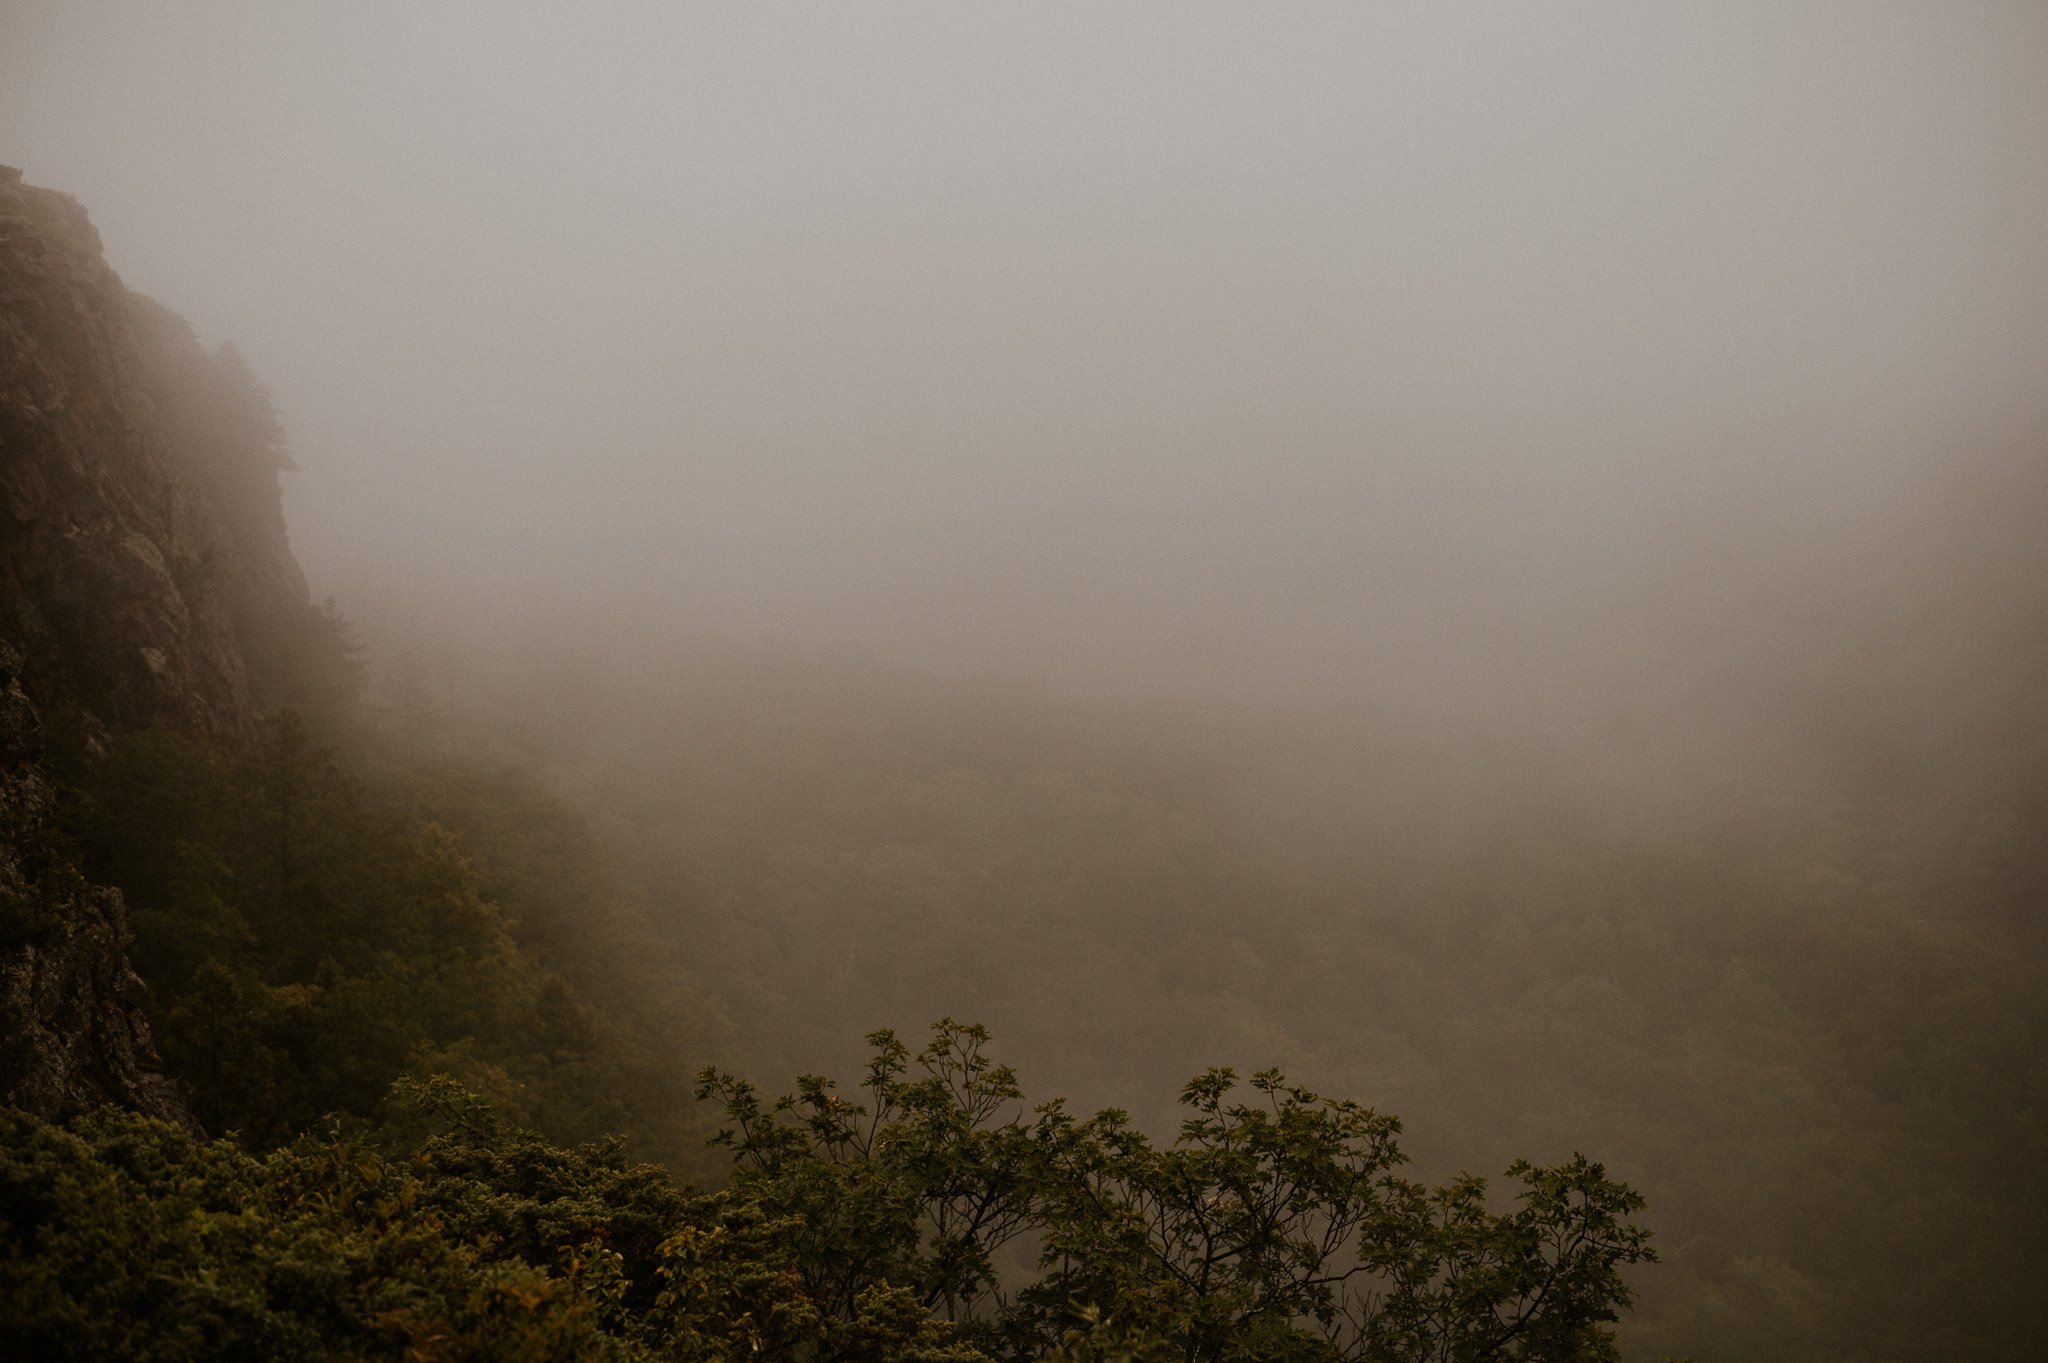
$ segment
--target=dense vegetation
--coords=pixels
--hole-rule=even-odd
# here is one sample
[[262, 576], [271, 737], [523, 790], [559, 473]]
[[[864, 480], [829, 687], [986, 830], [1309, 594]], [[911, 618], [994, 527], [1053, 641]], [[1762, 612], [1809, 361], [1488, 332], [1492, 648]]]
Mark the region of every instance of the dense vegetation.
[[[1435, 1187], [1404, 1176], [1395, 1119], [1263, 1073], [1208, 1069], [1185, 1087], [1177, 1138], [1159, 1144], [1125, 1112], [1030, 1104], [980, 1027], [942, 1022], [922, 1052], [878, 1031], [857, 1093], [812, 1075], [772, 1102], [737, 1072], [706, 1067], [693, 1087], [724, 1113], [715, 1133], [693, 1114], [686, 1056], [727, 1048], [701, 972], [658, 933], [584, 825], [519, 769], [442, 757], [412, 762], [360, 732], [345, 758], [285, 709], [241, 752], [143, 731], [65, 753], [66, 831], [87, 873], [124, 888], [162, 1056], [210, 1138], [157, 1121], [99, 1113], [58, 1127], [15, 1113], [0, 1140], [0, 1329], [41, 1357], [775, 1358], [856, 1360], [1598, 1358], [1613, 1352], [1608, 1327], [1632, 1296], [1620, 1270], [1651, 1259], [1638, 1195], [1584, 1158], [1508, 1167], [1509, 1195], [1465, 1175]], [[617, 1131], [666, 1164], [631, 1163]], [[677, 1180], [684, 1172], [728, 1185], [707, 1195]], [[706, 1136], [730, 1153], [729, 1169], [705, 1155]]]
[[[261, 1149], [291, 1139], [329, 1112], [374, 1116], [392, 1082], [405, 1073], [454, 1074], [507, 1111], [567, 1139], [590, 1139], [627, 1125], [657, 1139], [685, 1097], [680, 1058], [640, 1025], [662, 1001], [612, 988], [615, 1007], [595, 1010], [574, 987], [636, 951], [643, 966], [612, 969], [606, 983], [620, 986], [659, 972], [664, 956], [633, 940], [631, 905], [607, 890], [577, 844], [552, 841], [551, 806], [522, 810], [518, 785], [443, 768], [379, 780], [349, 772], [291, 710], [276, 715], [245, 753], [222, 753], [157, 730], [124, 736], [102, 758], [73, 766], [72, 830], [88, 873], [128, 893], [135, 965], [152, 987], [156, 1040], [207, 1129], [237, 1132]], [[498, 870], [490, 882], [448, 820], [518, 819], [491, 847]], [[669, 1037], [687, 1036], [692, 1019], [687, 999], [673, 999]]]
[[[314, 722], [281, 709], [240, 749], [145, 729], [58, 744], [65, 833], [89, 877], [123, 889], [163, 1059], [211, 1138], [131, 1118], [7, 1119], [3, 1327], [55, 1356], [1033, 1358], [1602, 1357], [1610, 1319], [1631, 1357], [2018, 1357], [2043, 1331], [2044, 1223], [2012, 1209], [2048, 1201], [2048, 1006], [2043, 1005], [2044, 639], [2038, 628], [2040, 478], [2022, 468], [1892, 534], [1896, 571], [1867, 583], [1868, 552], [1718, 639], [1732, 656], [1771, 659], [1769, 688], [1709, 660], [1694, 679], [1651, 674], [1657, 743], [1617, 763], [1627, 715], [1578, 735], [1118, 708], [822, 654], [772, 654], [623, 634], [521, 642], [517, 660], [417, 652], [356, 705], [333, 617], [310, 620]], [[865, 1060], [849, 1044], [864, 1027], [951, 1015], [993, 1022], [1025, 1067], [1074, 1100], [1032, 1109], [975, 1030], [944, 1024], [921, 1056], [880, 1032]], [[1327, 1093], [1369, 1094], [1428, 1133], [1417, 1179], [1405, 1176], [1390, 1119]], [[771, 1102], [745, 1077], [868, 1064], [858, 1092], [810, 1079]], [[1664, 1265], [1623, 1279], [1646, 1255], [1635, 1189], [1654, 1205]], [[1459, 1169], [1508, 1169], [1506, 1193]], [[1988, 551], [1950, 561], [1968, 528]]]
[[1592, 1148], [1652, 1200], [1664, 1257], [1621, 1332], [1632, 1355], [1794, 1359], [2022, 1356], [2048, 1326], [2037, 1284], [2048, 1263], [2042, 1220], [2010, 1209], [2048, 1203], [2048, 947], [2039, 922], [2047, 822], [2042, 465], [2018, 456], [1959, 475], [1859, 541], [1816, 547], [1784, 570], [1802, 589], [1710, 603], [1644, 628], [1635, 682], [1547, 734], [1518, 714], [1495, 726], [1362, 721], [1354, 714], [1270, 718], [1083, 704], [992, 683], [938, 679], [856, 657], [632, 640], [605, 626], [520, 640], [516, 656], [438, 657], [416, 640], [412, 681], [390, 703], [443, 746], [516, 751], [580, 795], [664, 933], [716, 992], [730, 1027], [713, 1049], [754, 1074], [851, 1064], [849, 1016], [907, 1026], [948, 1013], [987, 1020], [1020, 1064], [1085, 1105], [1124, 1103], [1153, 1130], [1174, 1120], [1161, 1079], [1225, 1060], [1249, 1071], [1276, 1062], [1319, 1090], [1371, 1095], [1456, 1158], [1483, 1168]]
[[[1227, 1070], [1198, 1077], [1182, 1098], [1191, 1112], [1173, 1146], [1157, 1148], [1115, 1111], [1079, 1120], [1055, 1102], [1025, 1113], [1012, 1072], [988, 1060], [982, 1031], [944, 1023], [916, 1059], [891, 1033], [878, 1033], [861, 1102], [814, 1078], [770, 1106], [745, 1082], [707, 1070], [702, 1087], [722, 1097], [739, 1169], [729, 1191], [693, 1194], [655, 1166], [628, 1164], [616, 1140], [569, 1150], [500, 1124], [487, 1105], [447, 1080], [399, 1085], [399, 1096], [438, 1130], [404, 1145], [335, 1124], [261, 1155], [138, 1117], [98, 1114], [67, 1129], [0, 1115], [0, 1326], [29, 1356], [80, 1359], [784, 1359], [966, 1363], [993, 1358], [1406, 1360], [1415, 1358], [1588, 1359], [1612, 1356], [1604, 1325], [1629, 1298], [1616, 1269], [1648, 1258], [1644, 1232], [1628, 1223], [1641, 1200], [1582, 1159], [1558, 1168], [1515, 1167], [1520, 1205], [1495, 1214], [1476, 1178], [1433, 1190], [1399, 1177], [1393, 1119], [1257, 1075], [1245, 1101]], [[1036, 1241], [1038, 1274], [1006, 1283], [995, 1256], [1026, 1235]]]

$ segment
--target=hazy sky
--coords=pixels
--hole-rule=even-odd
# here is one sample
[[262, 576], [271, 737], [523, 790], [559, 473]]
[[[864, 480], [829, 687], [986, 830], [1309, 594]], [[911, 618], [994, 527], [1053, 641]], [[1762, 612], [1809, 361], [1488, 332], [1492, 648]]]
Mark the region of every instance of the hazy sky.
[[1619, 593], [1741, 579], [1781, 543], [1824, 535], [1984, 442], [2048, 432], [2048, 6], [2023, 0], [1245, 4], [321, 4], [0, 0], [0, 159], [85, 201], [123, 278], [239, 348], [271, 385], [303, 469], [288, 485], [293, 536], [318, 585], [342, 595], [410, 589], [475, 612], [524, 601], [746, 632], [875, 640], [920, 656], [1040, 668], [1059, 678], [1267, 692], [1303, 684], [1434, 686], [1531, 665]]

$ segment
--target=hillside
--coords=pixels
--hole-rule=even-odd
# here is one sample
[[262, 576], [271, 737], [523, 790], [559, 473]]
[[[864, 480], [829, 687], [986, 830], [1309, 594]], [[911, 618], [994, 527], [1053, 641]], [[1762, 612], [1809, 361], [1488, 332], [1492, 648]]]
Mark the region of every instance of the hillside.
[[[1378, 711], [1292, 713], [1107, 703], [845, 651], [747, 646], [583, 619], [463, 647], [409, 616], [378, 620], [371, 682], [340, 618], [311, 601], [280, 511], [285, 434], [246, 366], [119, 282], [76, 203], [0, 175], [0, 963], [0, 1322], [68, 1357], [180, 1357], [222, 1339], [271, 1357], [465, 1348], [485, 1357], [1052, 1358], [1411, 1358], [1447, 1341], [1416, 1323], [1463, 1291], [1468, 1309], [1560, 1321], [1554, 1339], [1463, 1336], [1478, 1357], [1599, 1358], [1611, 1321], [1627, 1357], [2004, 1359], [2048, 1328], [2032, 1288], [2048, 1252], [2033, 1206], [2048, 1196], [2044, 730], [2048, 485], [2033, 447], [1970, 452], [1861, 531], [1796, 545], [1752, 593], [1650, 603], [1549, 726]], [[1547, 1298], [1537, 1226], [1591, 1235], [1577, 1295]], [[349, 1266], [309, 1288], [294, 1276], [308, 1245], [334, 1243]], [[1389, 1104], [1418, 1132], [1414, 1182], [1388, 1120], [1331, 1092]], [[1308, 1179], [1298, 1217], [1262, 1202]], [[138, 1262], [179, 1265], [170, 1285], [133, 1276]], [[1460, 1172], [1510, 1169], [1506, 1197]], [[146, 1303], [184, 1331], [151, 1338]], [[1261, 1073], [1250, 1095], [1215, 1063]]]
[[[1121, 1111], [1035, 1101], [977, 1024], [939, 1021], [922, 1047], [860, 1018], [894, 1001], [842, 998], [841, 1034], [868, 1031], [865, 1078], [842, 1087], [810, 1073], [773, 1099], [744, 1071], [702, 1062], [763, 1052], [720, 1017], [788, 962], [770, 945], [751, 963], [650, 914], [641, 872], [530, 770], [475, 755], [503, 742], [458, 743], [359, 706], [357, 657], [337, 616], [312, 605], [284, 534], [277, 476], [290, 463], [268, 399], [230, 348], [208, 353], [179, 319], [121, 286], [75, 202], [0, 179], [0, 425], [8, 515], [0, 584], [0, 1332], [29, 1356], [77, 1359], [786, 1359], [796, 1363], [987, 1363], [999, 1359], [1379, 1360], [1453, 1351], [1476, 1358], [1602, 1358], [1633, 1291], [1624, 1271], [1653, 1260], [1641, 1197], [1586, 1156], [1507, 1164], [1501, 1193], [1466, 1175], [1435, 1186], [1408, 1178], [1395, 1118], [1260, 1071], [1203, 1070], [1180, 1091], [1180, 1134], [1159, 1138]], [[853, 924], [881, 907], [854, 893], [841, 907]]]
[[98, 750], [116, 730], [155, 725], [198, 739], [224, 740], [252, 734], [261, 709], [333, 682], [305, 683], [339, 663], [331, 622], [314, 607], [286, 542], [278, 486], [283, 441], [263, 393], [230, 350], [209, 354], [179, 318], [125, 287], [102, 259], [99, 239], [82, 208], [65, 195], [24, 185], [17, 170], [0, 168], [0, 504], [0, 662], [6, 705], [0, 874], [8, 911], [0, 974], [8, 1046], [0, 1063], [0, 1097], [47, 1115], [95, 1101], [116, 1101], [170, 1117], [182, 1110], [155, 1068], [141, 987], [124, 958], [125, 913], [119, 893], [86, 884], [51, 830], [56, 796], [44, 758], [46, 728], [67, 744]]

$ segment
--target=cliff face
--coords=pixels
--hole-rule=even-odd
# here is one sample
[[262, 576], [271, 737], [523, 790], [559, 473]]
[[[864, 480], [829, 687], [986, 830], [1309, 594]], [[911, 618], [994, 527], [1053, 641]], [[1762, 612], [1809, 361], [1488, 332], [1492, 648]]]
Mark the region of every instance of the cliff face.
[[54, 723], [59, 709], [88, 729], [162, 723], [196, 736], [232, 737], [244, 732], [283, 668], [274, 658], [309, 605], [306, 584], [286, 544], [276, 477], [284, 463], [281, 438], [264, 396], [231, 352], [210, 356], [176, 315], [125, 288], [101, 257], [99, 238], [80, 207], [67, 196], [22, 185], [16, 174], [0, 170], [0, 620], [0, 634], [23, 654], [22, 687]]
[[294, 678], [309, 671], [308, 647], [334, 646], [286, 541], [277, 479], [287, 459], [266, 397], [230, 350], [209, 354], [174, 313], [126, 289], [102, 258], [97, 232], [70, 197], [21, 184], [18, 172], [0, 166], [0, 1099], [46, 1115], [109, 1100], [165, 1115], [180, 1111], [169, 1085], [156, 1075], [138, 981], [123, 955], [124, 917], [119, 893], [86, 884], [51, 835], [54, 790], [42, 763], [42, 732], [53, 725], [90, 750], [114, 730], [156, 724], [207, 741], [232, 742], [249, 732], [263, 709], [294, 698]]
[[156, 1059], [143, 1013], [144, 985], [129, 966], [124, 950], [125, 914], [119, 891], [87, 884], [50, 834], [55, 793], [41, 766], [38, 716], [18, 684], [18, 654], [0, 644], [0, 1100], [47, 1117], [111, 1101], [169, 1120], [189, 1121], [172, 1084], [155, 1072]]

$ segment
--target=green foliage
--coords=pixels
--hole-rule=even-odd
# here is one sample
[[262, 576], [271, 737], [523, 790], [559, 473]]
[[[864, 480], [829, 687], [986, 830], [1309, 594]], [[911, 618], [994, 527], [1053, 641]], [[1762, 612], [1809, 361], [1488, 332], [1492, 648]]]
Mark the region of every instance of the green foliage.
[[[1631, 1217], [1642, 1202], [1583, 1159], [1553, 1170], [1518, 1166], [1520, 1206], [1495, 1215], [1474, 1178], [1435, 1190], [1398, 1180], [1393, 1119], [1259, 1075], [1245, 1103], [1228, 1071], [1211, 1071], [1187, 1086], [1188, 1118], [1174, 1144], [1157, 1148], [1115, 1111], [1077, 1121], [1057, 1102], [1025, 1112], [1014, 1074], [989, 1058], [984, 1030], [944, 1021], [917, 1055], [882, 1031], [856, 1103], [816, 1076], [767, 1105], [748, 1083], [713, 1071], [702, 1082], [724, 1105], [736, 1172], [728, 1190], [699, 1195], [656, 1166], [628, 1161], [618, 1139], [568, 1149], [505, 1121], [486, 1099], [446, 1077], [401, 1080], [393, 1099], [406, 1118], [377, 1137], [339, 1124], [261, 1154], [137, 1117], [101, 1113], [66, 1128], [0, 1113], [0, 1331], [38, 1356], [90, 1359], [277, 1358], [785, 1360], [789, 1363], [989, 1363], [989, 1359], [1148, 1360], [1579, 1360], [1612, 1356], [1604, 1324], [1628, 1298], [1618, 1270], [1651, 1257]], [[1012, 1242], [1036, 1248], [1035, 1279], [1025, 1256], [1002, 1259]]]
[[[2048, 1224], [2008, 1208], [2048, 1202], [2048, 965], [2041, 660], [2034, 561], [2003, 561], [1981, 591], [1931, 553], [1872, 592], [1875, 616], [1852, 628], [1835, 607], [1777, 600], [1769, 608], [1805, 672], [1779, 712], [1753, 706], [1761, 654], [1734, 649], [1701, 671], [1701, 735], [1572, 727], [1542, 740], [1472, 715], [1434, 729], [1352, 712], [1303, 715], [1084, 703], [839, 658], [584, 635], [471, 665], [481, 685], [442, 692], [473, 737], [544, 752], [589, 795], [600, 828], [646, 888], [653, 918], [716, 990], [735, 1039], [717, 1058], [749, 1073], [856, 1066], [847, 1019], [898, 1023], [972, 1011], [1007, 1038], [1009, 1059], [1090, 1107], [1127, 1101], [1149, 1131], [1176, 1120], [1160, 1079], [1215, 1061], [1275, 1063], [1324, 1092], [1367, 1093], [1481, 1170], [1594, 1149], [1657, 1207], [1664, 1259], [1619, 1329], [1625, 1350], [1726, 1360], [2011, 1359], [2048, 1333]], [[1954, 524], [2046, 525], [2035, 460], [2031, 491], [1953, 515]], [[1649, 692], [1607, 719], [1673, 712]], [[1445, 1183], [1457, 1166], [1427, 1161], [1416, 1176]]]
[[445, 1081], [410, 1084], [400, 1099], [443, 1125], [410, 1154], [393, 1153], [339, 1130], [303, 1137], [259, 1157], [230, 1140], [204, 1140], [150, 1119], [106, 1113], [60, 1128], [17, 1113], [0, 1113], [0, 1334], [24, 1357], [109, 1361], [367, 1359], [541, 1363], [858, 1359], [868, 1363], [972, 1363], [979, 1358], [901, 1290], [881, 1286], [863, 1294], [856, 1324], [829, 1322], [804, 1293], [792, 1259], [791, 1226], [732, 1196], [689, 1194], [655, 1166], [625, 1162], [617, 1141], [570, 1150], [501, 1123], [478, 1098]]
[[864, 1103], [843, 1097], [821, 1076], [801, 1076], [796, 1091], [765, 1106], [751, 1083], [711, 1069], [703, 1073], [698, 1093], [722, 1103], [728, 1124], [715, 1139], [735, 1154], [734, 1189], [795, 1227], [796, 1260], [806, 1293], [830, 1319], [856, 1329], [876, 1306], [896, 1307], [884, 1289], [899, 1289], [919, 1306], [962, 1324], [965, 1339], [993, 1341], [985, 1309], [997, 1295], [996, 1254], [1037, 1219], [1040, 1194], [1037, 1136], [1020, 1109], [1021, 1092], [1010, 1069], [988, 1058], [986, 1030], [946, 1020], [915, 1058], [893, 1032], [881, 1030], [868, 1037], [874, 1051], [863, 1082]]
[[[572, 935], [557, 922], [523, 940], [522, 924], [493, 895], [462, 837], [425, 814], [406, 780], [372, 782], [352, 773], [295, 712], [282, 711], [244, 752], [222, 755], [160, 731], [121, 736], [101, 758], [73, 760], [67, 827], [92, 878], [121, 887], [129, 903], [135, 965], [151, 987], [152, 1021], [162, 1056], [208, 1130], [239, 1132], [259, 1147], [286, 1141], [329, 1111], [375, 1117], [392, 1082], [405, 1073], [452, 1072], [515, 1114], [567, 1138], [589, 1139], [607, 1128], [662, 1126], [672, 1153], [686, 1097], [680, 1084], [657, 1074], [653, 1046], [634, 1047], [538, 954]], [[531, 808], [509, 805], [499, 824], [535, 823]], [[544, 906], [565, 919], [575, 911], [558, 897]], [[600, 972], [585, 972], [594, 988], [607, 992]]]
[[1188, 1085], [1181, 1099], [1190, 1112], [1173, 1147], [1158, 1148], [1116, 1111], [1078, 1123], [1054, 1106], [1044, 1121], [1053, 1166], [1043, 1256], [1049, 1274], [1024, 1296], [1045, 1318], [1047, 1306], [1082, 1300], [1111, 1310], [1145, 1335], [1168, 1340], [1182, 1358], [1215, 1360], [1590, 1359], [1612, 1354], [1608, 1324], [1631, 1295], [1618, 1268], [1653, 1259], [1644, 1230], [1626, 1223], [1643, 1201], [1581, 1158], [1553, 1170], [1519, 1163], [1508, 1172], [1525, 1183], [1519, 1209], [1499, 1215], [1488, 1210], [1485, 1181], [1467, 1176], [1436, 1189], [1399, 1178], [1398, 1122], [1350, 1101], [1322, 1098], [1269, 1071], [1252, 1077], [1250, 1101], [1233, 1101], [1238, 1082], [1229, 1070], [1211, 1070]]
[[728, 1026], [708, 1003], [690, 952], [652, 930], [637, 894], [606, 856], [584, 820], [528, 770], [510, 764], [462, 761], [443, 756], [404, 771], [401, 797], [409, 817], [455, 832], [477, 875], [476, 890], [503, 909], [517, 941], [547, 967], [526, 1043], [566, 1081], [527, 1088], [527, 1113], [537, 1124], [562, 1137], [586, 1141], [613, 1130], [630, 1130], [640, 1143], [673, 1165], [705, 1168], [704, 1131], [689, 1092], [690, 1056], [698, 1061], [723, 1038]]
[[1398, 1123], [1353, 1103], [1321, 1099], [1267, 1071], [1251, 1081], [1260, 1103], [1229, 1102], [1237, 1083], [1231, 1071], [1215, 1068], [1189, 1083], [1181, 1099], [1191, 1112], [1174, 1147], [1159, 1149], [1116, 1110], [1079, 1123], [1056, 1111], [1047, 1129], [1061, 1175], [1054, 1187], [1062, 1200], [1046, 1239], [1046, 1255], [1058, 1268], [1038, 1294], [1044, 1301], [1126, 1302], [1125, 1313], [1154, 1332], [1187, 1339], [1191, 1357], [1236, 1357], [1245, 1340], [1265, 1339], [1267, 1349], [1300, 1318], [1328, 1329], [1340, 1319], [1340, 1290], [1405, 1230], [1392, 1171], [1403, 1159], [1395, 1143]]
[[[1253, 1077], [1247, 1102], [1230, 1070], [1210, 1069], [1182, 1092], [1188, 1114], [1173, 1145], [1159, 1147], [1117, 1110], [1078, 1120], [1056, 1101], [1026, 1113], [1013, 1073], [987, 1058], [985, 1031], [945, 1020], [915, 1059], [892, 1032], [876, 1032], [861, 1102], [840, 1096], [826, 1079], [804, 1076], [794, 1092], [765, 1105], [751, 1084], [711, 1070], [700, 1091], [723, 1102], [729, 1124], [719, 1137], [737, 1156], [734, 1190], [787, 1223], [806, 1295], [832, 1322], [857, 1326], [872, 1292], [894, 1286], [961, 1328], [961, 1338], [996, 1356], [1148, 1356], [1163, 1349], [1184, 1360], [1596, 1359], [1613, 1356], [1609, 1325], [1630, 1299], [1620, 1269], [1653, 1259], [1645, 1231], [1629, 1222], [1643, 1200], [1582, 1157], [1556, 1168], [1512, 1167], [1523, 1189], [1514, 1211], [1489, 1211], [1484, 1180], [1467, 1177], [1436, 1189], [1398, 1178], [1397, 1122], [1350, 1101], [1322, 1098], [1268, 1071]], [[1027, 1233], [1037, 1245], [1038, 1276], [1008, 1285], [997, 1267], [1004, 1247]]]
[[[2010, 1358], [2048, 1322], [2032, 1286], [2048, 1256], [2040, 1226], [2005, 1209], [2041, 1197], [2048, 1037], [2024, 846], [2008, 837], [1989, 860], [1958, 840], [1999, 831], [2006, 800], [1917, 806], [1890, 823], [1802, 789], [1760, 811], [1768, 836], [1726, 822], [1447, 792], [1418, 749], [1349, 747], [1329, 760], [1357, 801], [1269, 802], [1196, 733], [1126, 724], [1112, 734], [1009, 697], [786, 666], [708, 680], [676, 664], [577, 671], [573, 689], [513, 692], [492, 713], [560, 717], [561, 762], [593, 800], [588, 823], [529, 772], [439, 755], [420, 768], [298, 756], [300, 817], [265, 810], [259, 757], [202, 756], [161, 735], [122, 735], [74, 784], [73, 827], [98, 881], [124, 886], [159, 1036], [203, 1119], [265, 1143], [283, 1140], [333, 1104], [372, 1115], [391, 1075], [444, 1069], [560, 1142], [628, 1130], [638, 1149], [699, 1172], [688, 1076], [707, 1059], [752, 1075], [802, 1067], [858, 1073], [847, 1018], [893, 1021], [976, 1010], [1012, 1041], [1011, 1058], [1092, 1108], [1128, 1100], [1145, 1131], [1170, 1131], [1172, 1091], [1147, 1081], [1216, 1059], [1273, 1058], [1323, 1092], [1368, 1092], [1489, 1173], [1527, 1151], [1551, 1165], [1586, 1147], [1655, 1200], [1666, 1258], [1620, 1329], [1633, 1351], [1723, 1357]], [[430, 823], [455, 833], [480, 897], [536, 972], [510, 1006], [415, 1012], [412, 976], [380, 979], [372, 945], [403, 899], [448, 891], [447, 858], [408, 870]], [[289, 822], [300, 913], [276, 910], [277, 835]], [[1026, 1236], [990, 1255], [1001, 1282], [1020, 1284], [1033, 1251]], [[1289, 843], [1255, 837], [1233, 805], [1271, 812]], [[522, 717], [490, 744], [503, 751], [536, 736]], [[984, 1301], [954, 1308], [970, 1332], [996, 1309]], [[1457, 1166], [1429, 1162], [1414, 1176], [1449, 1185]], [[1143, 1334], [1121, 1310], [1100, 1329]], [[500, 669], [523, 686], [539, 669]]]
[[1362, 1325], [1359, 1356], [1377, 1360], [1440, 1357], [1465, 1359], [1592, 1360], [1619, 1358], [1605, 1326], [1632, 1297], [1616, 1268], [1653, 1259], [1646, 1232], [1628, 1220], [1645, 1205], [1642, 1198], [1581, 1155], [1564, 1165], [1542, 1168], [1518, 1161], [1507, 1173], [1522, 1183], [1519, 1208], [1502, 1216], [1487, 1212], [1485, 1181], [1465, 1176], [1441, 1188], [1401, 1187], [1406, 1231], [1364, 1257], [1390, 1286]]
[[16, 1113], [0, 1113], [0, 1330], [22, 1357], [86, 1360], [269, 1360], [346, 1358], [592, 1360], [626, 1357], [608, 1345], [579, 1286], [448, 1235], [420, 1197], [422, 1184], [407, 1171], [346, 1137], [306, 1137], [259, 1159], [227, 1141], [204, 1141], [148, 1119], [107, 1114], [62, 1130]]

